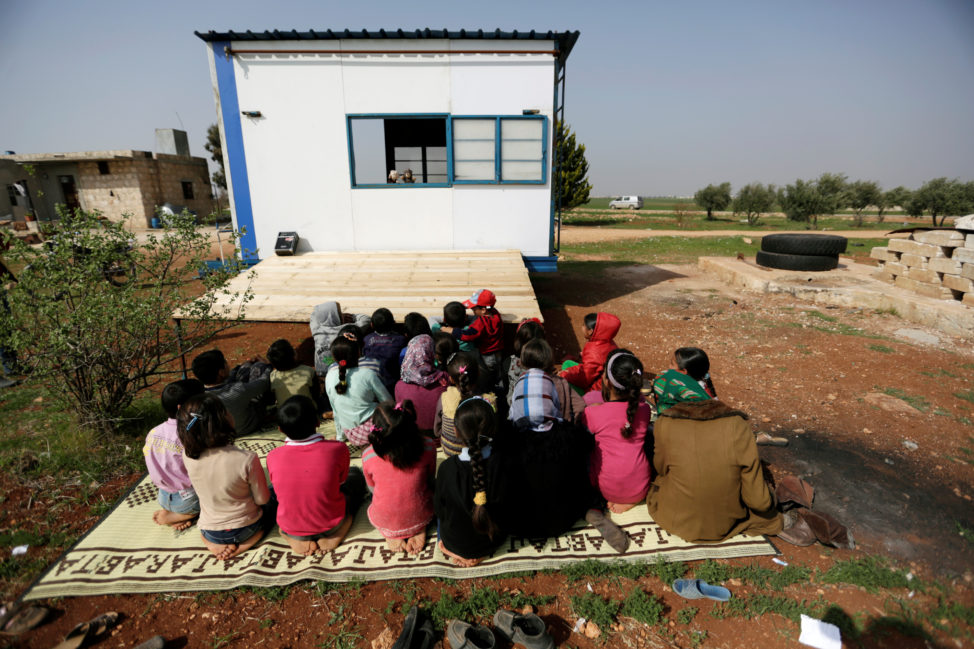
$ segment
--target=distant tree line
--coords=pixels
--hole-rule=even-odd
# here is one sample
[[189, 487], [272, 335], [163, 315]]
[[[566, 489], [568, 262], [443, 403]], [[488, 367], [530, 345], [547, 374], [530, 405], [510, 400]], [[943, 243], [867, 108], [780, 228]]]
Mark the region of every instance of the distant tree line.
[[871, 207], [876, 210], [879, 222], [883, 222], [889, 208], [900, 207], [910, 216], [919, 217], [930, 215], [934, 226], [942, 225], [948, 216], [960, 216], [974, 211], [974, 181], [962, 182], [958, 179], [936, 178], [925, 183], [919, 189], [911, 190], [901, 186], [884, 191], [877, 181], [859, 180], [850, 182], [844, 173], [824, 173], [815, 180], [798, 180], [779, 188], [772, 184], [750, 183], [738, 189], [737, 193], [732, 195], [730, 182], [711, 184], [695, 193], [694, 202], [707, 212], [707, 219], [712, 221], [714, 212], [730, 208], [736, 216], [745, 216], [749, 225], [757, 225], [762, 215], [779, 210], [785, 214], [788, 220], [804, 223], [810, 228], [816, 228], [818, 216], [833, 214], [846, 209], [853, 210], [854, 225], [862, 226], [865, 210]]

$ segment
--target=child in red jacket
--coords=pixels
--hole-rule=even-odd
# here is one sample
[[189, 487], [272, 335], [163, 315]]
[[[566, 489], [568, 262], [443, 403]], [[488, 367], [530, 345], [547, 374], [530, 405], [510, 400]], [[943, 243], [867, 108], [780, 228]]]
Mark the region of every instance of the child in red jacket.
[[440, 330], [450, 333], [459, 341], [475, 342], [480, 353], [482, 362], [488, 371], [489, 386], [494, 386], [498, 381], [503, 349], [503, 320], [501, 315], [495, 308], [496, 298], [493, 292], [487, 289], [480, 289], [462, 304], [473, 311], [475, 318], [468, 326], [462, 329], [445, 326]]
[[617, 348], [614, 338], [621, 326], [620, 318], [608, 313], [600, 312], [587, 314], [584, 320], [583, 330], [585, 337], [588, 341], [583, 348], [582, 352], [581, 363], [562, 370], [559, 374], [571, 384], [584, 392], [601, 389], [603, 373], [606, 359], [611, 351]]

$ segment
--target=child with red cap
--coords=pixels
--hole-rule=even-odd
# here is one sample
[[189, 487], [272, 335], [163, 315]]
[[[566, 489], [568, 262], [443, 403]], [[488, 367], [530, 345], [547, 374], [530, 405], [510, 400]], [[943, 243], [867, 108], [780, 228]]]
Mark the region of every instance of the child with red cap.
[[473, 293], [470, 299], [463, 302], [465, 306], [473, 311], [475, 318], [466, 328], [457, 328], [445, 326], [440, 329], [451, 334], [459, 341], [474, 342], [489, 373], [490, 385], [496, 384], [499, 376], [499, 371], [502, 359], [503, 343], [503, 321], [501, 315], [495, 308], [496, 298], [493, 292], [488, 289], [480, 289]]

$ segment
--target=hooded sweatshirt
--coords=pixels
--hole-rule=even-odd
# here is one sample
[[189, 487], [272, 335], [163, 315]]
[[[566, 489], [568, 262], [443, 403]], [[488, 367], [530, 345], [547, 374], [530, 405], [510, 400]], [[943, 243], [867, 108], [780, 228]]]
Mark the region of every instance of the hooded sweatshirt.
[[[330, 347], [334, 339], [343, 325], [341, 313], [338, 302], [330, 301], [315, 306], [310, 319], [310, 328], [315, 344], [315, 370], [318, 375], [325, 375], [332, 361]], [[361, 314], [351, 314], [355, 324], [360, 327], [369, 327], [371, 323], [369, 316]]]
[[567, 369], [560, 374], [570, 383], [586, 392], [601, 389], [604, 367], [608, 354], [617, 347], [614, 338], [621, 326], [621, 321], [614, 315], [599, 311], [592, 335], [583, 347], [580, 364]]

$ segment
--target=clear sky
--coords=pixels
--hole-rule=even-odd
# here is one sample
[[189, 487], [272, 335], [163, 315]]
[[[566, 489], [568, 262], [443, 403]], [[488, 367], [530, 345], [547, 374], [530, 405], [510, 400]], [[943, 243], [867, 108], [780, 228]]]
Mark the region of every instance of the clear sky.
[[901, 184], [913, 188], [936, 176], [974, 180], [974, 0], [956, 0], [672, 1], [494, 0], [476, 3], [464, 0], [336, 2], [329, 0], [278, 1], [0, 0], [0, 149], [21, 153], [154, 148], [154, 128], [182, 128], [188, 131], [193, 154], [204, 156], [205, 127], [217, 120], [204, 46], [192, 31], [290, 29], [433, 29], [580, 30], [581, 36], [567, 63], [566, 119], [586, 148], [594, 194], [686, 195], [711, 182], [730, 181], [735, 188], [750, 181], [785, 183], [830, 171], [878, 181], [887, 189]]

